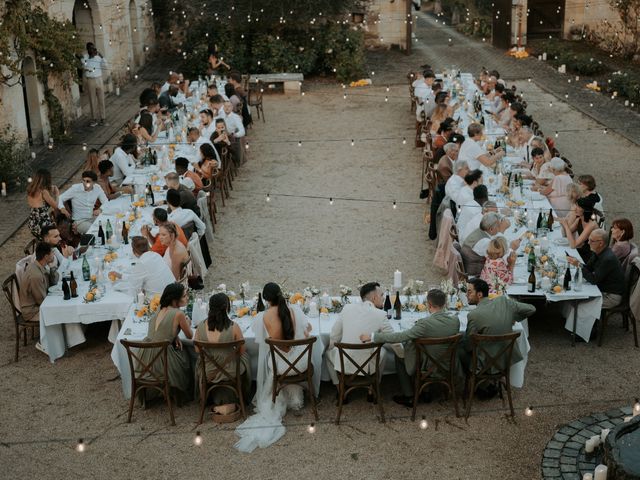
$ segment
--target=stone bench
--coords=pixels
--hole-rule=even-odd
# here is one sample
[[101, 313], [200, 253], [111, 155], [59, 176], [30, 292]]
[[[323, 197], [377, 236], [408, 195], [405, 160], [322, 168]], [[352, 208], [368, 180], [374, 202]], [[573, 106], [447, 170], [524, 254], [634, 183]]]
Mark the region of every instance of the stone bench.
[[285, 93], [300, 93], [301, 89], [301, 83], [305, 77], [300, 73], [275, 73], [273, 74], [254, 74], [250, 76], [249, 83], [259, 83], [263, 85], [265, 89], [275, 89], [281, 85]]

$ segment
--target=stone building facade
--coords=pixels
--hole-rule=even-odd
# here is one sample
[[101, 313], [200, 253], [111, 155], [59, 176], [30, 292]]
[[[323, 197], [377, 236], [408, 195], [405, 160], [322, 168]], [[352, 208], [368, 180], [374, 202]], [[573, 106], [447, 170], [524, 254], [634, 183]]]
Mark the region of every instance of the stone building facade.
[[[72, 22], [75, 26], [83, 46], [88, 42], [93, 42], [109, 64], [105, 89], [110, 92], [127, 81], [144, 63], [155, 42], [151, 2], [143, 0], [56, 0], [44, 1], [39, 4], [51, 17], [61, 21]], [[47, 142], [50, 136], [49, 117], [42, 83], [36, 75], [29, 75], [35, 72], [36, 63], [32, 57], [27, 57], [23, 63], [23, 81], [11, 87], [0, 85], [0, 129], [9, 126], [20, 137], [37, 145]], [[81, 86], [70, 78], [49, 78], [48, 84], [61, 103], [65, 118], [69, 121], [80, 117], [88, 107], [88, 103], [84, 101]]]

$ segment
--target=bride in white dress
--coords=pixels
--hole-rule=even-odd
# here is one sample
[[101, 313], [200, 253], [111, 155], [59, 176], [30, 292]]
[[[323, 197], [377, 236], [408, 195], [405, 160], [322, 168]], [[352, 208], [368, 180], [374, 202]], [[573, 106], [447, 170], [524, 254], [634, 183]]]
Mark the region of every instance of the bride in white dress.
[[[304, 400], [303, 388], [299, 385], [288, 385], [277, 395], [275, 404], [272, 400], [273, 375], [268, 346], [265, 342], [266, 337], [281, 340], [303, 339], [308, 337], [311, 329], [308, 319], [298, 305], [288, 306], [279, 286], [274, 283], [268, 283], [263, 290], [263, 298], [269, 305], [266, 311], [256, 317], [252, 326], [259, 349], [256, 383], [257, 391], [253, 401], [256, 412], [238, 427], [235, 431], [240, 438], [235, 446], [239, 451], [250, 452], [258, 447], [263, 448], [274, 443], [284, 435], [285, 431], [282, 420], [288, 408], [296, 410], [302, 408]], [[322, 344], [318, 341], [313, 344], [312, 361], [314, 368], [313, 384], [316, 397], [319, 390], [322, 360]], [[294, 348], [287, 352], [283, 352], [292, 363], [305, 347]], [[287, 366], [283, 360], [276, 358], [278, 373], [283, 373]], [[306, 354], [296, 365], [300, 369], [306, 368], [307, 360]]]

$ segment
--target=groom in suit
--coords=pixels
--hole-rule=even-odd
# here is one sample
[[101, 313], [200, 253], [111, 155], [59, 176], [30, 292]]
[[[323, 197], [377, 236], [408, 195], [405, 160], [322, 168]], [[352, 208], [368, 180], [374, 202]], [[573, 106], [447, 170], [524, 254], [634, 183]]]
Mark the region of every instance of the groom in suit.
[[[380, 331], [392, 333], [394, 331], [385, 314], [381, 309], [384, 303], [384, 295], [379, 283], [371, 282], [363, 285], [360, 290], [361, 304], [348, 304], [344, 306], [330, 333], [330, 343], [325, 355], [330, 376], [334, 384], [338, 385], [338, 373], [335, 369], [340, 369], [339, 351], [334, 345], [339, 342], [350, 343], [359, 343], [359, 334], [364, 331]], [[368, 350], [356, 350], [347, 352], [358, 363], [365, 362], [372, 352]], [[350, 374], [356, 370], [352, 363], [345, 359], [345, 373]], [[403, 356], [403, 350], [401, 345], [391, 345], [396, 355]], [[381, 353], [380, 365], [383, 365], [384, 349]]]
[[[403, 395], [396, 395], [392, 398], [396, 403], [406, 406], [413, 406], [413, 378], [416, 368], [416, 352], [413, 340], [420, 338], [448, 337], [459, 333], [460, 325], [457, 316], [448, 314], [445, 310], [447, 297], [445, 293], [437, 289], [431, 289], [427, 295], [427, 304], [430, 316], [418, 320], [412, 328], [398, 333], [377, 332], [373, 330], [368, 330], [374, 333], [360, 335], [361, 342], [404, 342], [404, 359], [396, 356], [396, 371]], [[443, 353], [442, 349], [446, 350], [447, 346], [432, 346], [429, 351], [435, 358]]]

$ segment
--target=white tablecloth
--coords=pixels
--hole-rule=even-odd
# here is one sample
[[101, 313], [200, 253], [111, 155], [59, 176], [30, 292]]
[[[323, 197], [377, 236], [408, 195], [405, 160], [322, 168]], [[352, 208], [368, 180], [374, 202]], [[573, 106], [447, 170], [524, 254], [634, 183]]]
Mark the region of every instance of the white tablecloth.
[[[140, 341], [146, 336], [148, 324], [135, 318], [133, 307], [127, 317], [118, 335], [111, 354], [112, 359], [121, 376], [124, 398], [130, 398], [131, 392], [131, 376], [126, 351], [120, 343], [121, 338], [133, 341]], [[523, 357], [522, 361], [512, 365], [510, 373], [510, 381], [512, 386], [520, 388], [524, 385], [524, 374], [530, 349], [527, 320], [514, 324], [513, 330], [522, 332], [516, 343]], [[318, 337], [319, 341], [315, 345], [325, 350], [329, 343], [329, 336], [333, 325], [337, 318], [338, 314], [328, 314], [309, 318], [312, 328], [311, 335]], [[255, 342], [254, 332], [251, 328], [252, 322], [262, 317], [245, 317], [233, 319], [242, 329], [246, 347], [251, 360], [252, 378], [256, 377], [258, 346]], [[411, 327], [417, 319], [423, 317], [424, 313], [403, 312], [402, 320], [389, 320], [396, 332]], [[192, 325], [196, 326], [207, 318], [207, 306], [203, 302], [202, 306], [194, 305], [192, 317]], [[395, 374], [395, 364], [393, 355], [385, 355], [385, 363], [383, 367], [383, 374]], [[466, 331], [468, 311], [461, 311], [459, 314], [461, 334]], [[324, 360], [322, 379], [326, 381], [330, 379]], [[183, 337], [181, 332], [183, 344], [191, 343]]]

